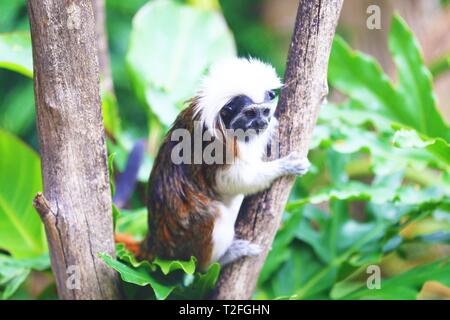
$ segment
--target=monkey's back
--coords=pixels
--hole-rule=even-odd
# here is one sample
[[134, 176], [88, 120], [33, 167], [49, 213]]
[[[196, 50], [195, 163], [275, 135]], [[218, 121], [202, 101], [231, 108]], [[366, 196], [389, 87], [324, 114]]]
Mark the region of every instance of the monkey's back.
[[191, 256], [195, 256], [201, 268], [206, 268], [211, 258], [212, 248], [212, 235], [215, 219], [217, 215], [216, 196], [210, 186], [214, 175], [214, 170], [211, 166], [190, 164], [176, 164], [171, 160], [172, 149], [179, 143], [171, 140], [171, 133], [177, 129], [185, 129], [191, 132], [191, 138], [193, 137], [192, 117], [192, 106], [180, 114], [164, 140], [156, 158], [149, 180], [147, 196], [149, 234], [145, 242], [143, 255], [147, 257], [153, 257], [157, 256], [164, 259], [175, 259], [188, 260]]

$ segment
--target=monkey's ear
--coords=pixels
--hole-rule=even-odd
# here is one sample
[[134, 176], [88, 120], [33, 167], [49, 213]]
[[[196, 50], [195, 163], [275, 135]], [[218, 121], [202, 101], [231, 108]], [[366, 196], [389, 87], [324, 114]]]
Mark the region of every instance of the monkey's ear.
[[265, 94], [265, 101], [271, 101], [275, 99], [279, 94], [280, 90], [278, 89], [274, 89], [272, 90], [266, 91]]

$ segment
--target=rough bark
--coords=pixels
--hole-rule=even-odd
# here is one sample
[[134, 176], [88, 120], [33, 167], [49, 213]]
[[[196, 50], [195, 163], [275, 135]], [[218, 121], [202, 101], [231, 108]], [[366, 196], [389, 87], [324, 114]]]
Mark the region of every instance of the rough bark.
[[103, 90], [110, 94], [114, 94], [114, 90], [112, 77], [109, 57], [108, 48], [108, 40], [106, 28], [105, 0], [92, 0], [93, 4], [95, 21], [95, 28], [97, 43], [97, 47], [99, 63], [101, 83], [101, 86]]
[[[294, 32], [288, 58], [285, 80], [286, 87], [282, 91], [276, 115], [279, 120], [280, 156], [284, 156], [293, 151], [297, 151], [303, 155], [307, 155], [308, 147], [320, 106], [328, 92], [327, 83], [327, 69], [330, 50], [343, 0], [300, 0]], [[285, 177], [275, 182], [269, 190], [248, 198], [243, 203], [236, 226], [237, 237], [250, 240], [261, 245], [265, 250], [259, 257], [242, 259], [224, 268], [213, 296], [216, 299], [246, 299], [250, 298], [256, 286], [257, 280], [281, 220], [284, 207], [294, 181], [293, 177]]]
[[56, 280], [59, 297], [63, 299], [112, 299], [119, 298], [119, 288], [118, 275], [98, 258], [97, 253], [102, 252], [114, 255], [113, 228], [111, 206], [111, 196], [107, 166], [107, 158], [99, 88], [99, 71], [97, 55], [94, 16], [91, 0], [29, 0], [28, 9], [30, 20], [33, 50], [36, 110], [44, 189], [44, 194], [37, 194], [34, 204], [40, 215], [45, 226], [53, 270]]

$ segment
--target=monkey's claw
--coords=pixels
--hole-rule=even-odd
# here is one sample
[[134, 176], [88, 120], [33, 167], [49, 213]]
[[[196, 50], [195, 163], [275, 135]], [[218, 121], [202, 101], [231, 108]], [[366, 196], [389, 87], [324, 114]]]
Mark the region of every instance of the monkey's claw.
[[285, 170], [287, 174], [298, 175], [303, 175], [309, 170], [310, 166], [311, 165], [309, 161], [306, 157], [302, 157], [296, 152], [292, 152], [287, 156], [283, 159], [284, 165], [283, 165]]

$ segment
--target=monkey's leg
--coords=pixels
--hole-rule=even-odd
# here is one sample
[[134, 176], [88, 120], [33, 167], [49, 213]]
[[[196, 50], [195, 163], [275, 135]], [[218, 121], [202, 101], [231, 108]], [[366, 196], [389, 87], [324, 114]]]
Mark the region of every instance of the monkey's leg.
[[260, 246], [256, 244], [250, 242], [246, 240], [235, 239], [222, 257], [219, 259], [219, 263], [223, 266], [232, 262], [242, 257], [249, 256], [256, 256], [260, 254], [262, 250]]

